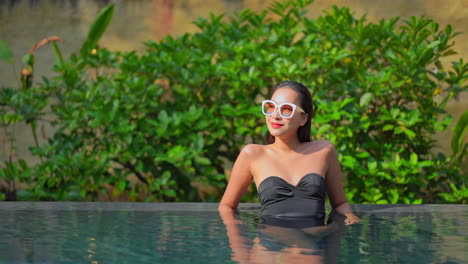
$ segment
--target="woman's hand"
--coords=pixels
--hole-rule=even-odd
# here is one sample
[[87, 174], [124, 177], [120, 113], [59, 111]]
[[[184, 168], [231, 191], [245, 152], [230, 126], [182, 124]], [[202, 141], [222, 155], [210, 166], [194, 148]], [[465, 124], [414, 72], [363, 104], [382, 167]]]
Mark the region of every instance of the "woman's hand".
[[358, 218], [355, 214], [351, 213], [347, 213], [349, 214], [345, 214], [346, 218], [344, 221], [346, 225], [350, 225], [358, 223], [361, 221], [359, 217]]
[[225, 225], [238, 224], [242, 224], [242, 221], [238, 218], [240, 217], [236, 214], [236, 210], [224, 204], [220, 203], [218, 210], [219, 214]]

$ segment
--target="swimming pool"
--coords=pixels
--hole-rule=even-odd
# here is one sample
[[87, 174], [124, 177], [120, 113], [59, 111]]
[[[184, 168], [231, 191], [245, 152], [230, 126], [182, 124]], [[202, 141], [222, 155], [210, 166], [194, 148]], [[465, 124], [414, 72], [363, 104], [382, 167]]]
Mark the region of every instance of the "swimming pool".
[[316, 263], [467, 263], [468, 229], [468, 205], [354, 205], [353, 209], [362, 219], [362, 223], [314, 236], [308, 236], [307, 241], [299, 247], [282, 241], [280, 232], [266, 237], [260, 231], [258, 204], [240, 204], [239, 237], [228, 237], [225, 226], [216, 210], [217, 204], [213, 203], [99, 203], [53, 202], [1, 202], [0, 207], [0, 263], [227, 263], [235, 263], [242, 260], [249, 263], [293, 263], [305, 260]]

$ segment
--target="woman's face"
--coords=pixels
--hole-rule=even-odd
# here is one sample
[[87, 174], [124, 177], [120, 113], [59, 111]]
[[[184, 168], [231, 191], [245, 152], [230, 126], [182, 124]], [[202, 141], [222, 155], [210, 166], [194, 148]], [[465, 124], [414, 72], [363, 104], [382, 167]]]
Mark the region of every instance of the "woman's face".
[[[291, 118], [283, 118], [280, 114], [278, 109], [270, 116], [266, 116], [266, 120], [269, 131], [272, 136], [277, 137], [282, 137], [297, 136], [297, 130], [307, 122], [307, 114], [302, 113], [297, 107], [295, 111]], [[288, 87], [282, 87], [275, 91], [271, 99], [271, 100], [276, 102], [279, 105], [283, 103], [290, 103], [294, 104], [299, 107], [303, 107], [300, 104], [300, 96], [297, 92], [292, 89]]]

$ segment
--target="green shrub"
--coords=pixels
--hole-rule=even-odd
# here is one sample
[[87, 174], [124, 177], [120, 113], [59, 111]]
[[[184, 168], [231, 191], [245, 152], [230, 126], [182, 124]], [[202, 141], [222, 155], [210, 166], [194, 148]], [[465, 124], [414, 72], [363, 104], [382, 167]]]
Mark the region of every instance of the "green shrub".
[[[91, 30], [82, 52], [63, 61], [57, 48], [58, 60], [54, 68], [59, 75], [25, 91], [14, 91], [21, 97], [31, 93], [39, 94], [42, 102], [50, 102], [56, 132], [45, 145], [33, 147], [31, 151], [42, 159], [38, 165], [28, 166], [22, 161], [8, 163], [0, 169], [0, 179], [8, 178], [13, 163], [18, 176], [10, 180], [30, 183], [30, 187], [22, 191], [20, 198], [63, 200], [79, 199], [94, 200], [104, 193], [114, 198], [124, 196], [131, 200], [164, 201], [216, 201], [223, 193], [229, 168], [243, 145], [252, 142], [263, 143], [267, 130], [257, 102], [269, 95], [272, 87], [284, 79], [298, 80], [311, 88], [318, 111], [313, 121], [312, 135], [317, 139], [328, 139], [337, 145], [343, 170], [347, 180], [346, 190], [351, 203], [404, 203], [467, 202], [468, 195], [461, 168], [467, 146], [457, 135], [457, 151], [450, 157], [433, 153], [433, 134], [448, 128], [453, 119], [444, 110], [446, 103], [462, 92], [466, 92], [467, 64], [461, 59], [448, 69], [442, 65], [439, 58], [456, 53], [451, 49], [455, 33], [450, 25], [441, 30], [436, 22], [424, 17], [401, 21], [396, 18], [369, 24], [364, 18], [355, 18], [349, 9], [335, 7], [317, 19], [306, 18], [304, 10], [312, 1], [298, 1], [275, 2], [269, 10], [258, 14], [247, 9], [229, 18], [212, 15], [209, 19], [201, 18], [195, 22], [201, 32], [174, 38], [169, 36], [158, 42], [148, 41], [144, 52], [111, 52], [105, 49], [94, 50], [103, 30]], [[1, 112], [14, 103], [4, 94], [15, 89], [2, 89]], [[41, 113], [47, 104], [30, 101], [35, 113]], [[113, 12], [106, 9], [98, 19], [105, 21]], [[17, 121], [25, 120], [25, 114], [14, 108]], [[255, 200], [254, 191], [244, 196], [245, 201]], [[2, 126], [12, 127], [3, 117]], [[465, 131], [466, 122], [456, 131]], [[33, 121], [41, 117], [33, 115]]]

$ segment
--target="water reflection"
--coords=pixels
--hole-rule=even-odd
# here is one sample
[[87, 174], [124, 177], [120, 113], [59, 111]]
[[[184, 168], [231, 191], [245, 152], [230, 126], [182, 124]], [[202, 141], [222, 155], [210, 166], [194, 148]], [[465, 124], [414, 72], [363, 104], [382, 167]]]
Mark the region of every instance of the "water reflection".
[[[466, 253], [468, 232], [466, 223], [468, 212], [460, 206], [461, 211], [439, 212], [445, 205], [436, 207], [439, 213], [397, 212], [358, 213], [362, 221], [359, 225], [347, 226], [333, 224], [303, 227], [287, 227], [282, 223], [278, 226], [259, 217], [257, 211], [240, 212], [240, 217], [236, 215], [220, 216], [215, 210], [198, 212], [168, 211], [94, 210], [77, 209], [71, 210], [2, 210], [0, 202], [0, 263], [190, 263], [322, 263], [468, 263], [468, 257]], [[48, 206], [53, 208], [58, 203]], [[177, 203], [171, 206], [177, 208]]]
[[227, 235], [232, 252], [231, 256], [231, 260], [240, 263], [338, 263], [341, 245], [341, 239], [344, 233], [344, 218], [337, 214], [330, 214], [328, 223], [324, 225], [324, 219], [306, 218], [286, 218], [268, 217], [262, 216], [260, 223], [257, 224], [256, 235], [252, 238], [249, 237], [248, 228], [236, 213], [228, 212], [220, 212], [220, 216], [226, 226]]

